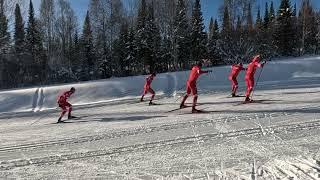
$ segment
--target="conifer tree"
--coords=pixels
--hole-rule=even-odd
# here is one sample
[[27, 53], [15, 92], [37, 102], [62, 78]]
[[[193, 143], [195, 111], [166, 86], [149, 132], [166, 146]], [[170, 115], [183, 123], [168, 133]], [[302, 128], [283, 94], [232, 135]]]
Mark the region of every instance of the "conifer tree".
[[1, 54], [5, 54], [7, 53], [9, 49], [10, 33], [8, 31], [8, 20], [5, 14], [4, 4], [4, 0], [0, 0], [0, 52]]
[[190, 52], [189, 48], [190, 42], [190, 30], [187, 17], [187, 11], [184, 0], [178, 0], [177, 6], [176, 9], [176, 14], [174, 20], [174, 35], [173, 39], [174, 49], [174, 66], [179, 69], [185, 69], [188, 67], [188, 63], [190, 59]]
[[82, 62], [81, 75], [80, 79], [83, 80], [89, 80], [93, 78], [94, 77], [95, 57], [93, 42], [93, 37], [91, 27], [91, 23], [90, 18], [89, 11], [87, 11], [83, 27], [83, 30], [81, 38], [81, 52]]
[[265, 7], [264, 22], [263, 23], [265, 31], [266, 30], [268, 29], [270, 20], [269, 9], [268, 4], [266, 1]]
[[24, 43], [25, 35], [23, 19], [21, 13], [19, 4], [16, 4], [15, 13], [15, 21], [14, 38], [14, 42], [15, 52], [17, 55], [21, 55], [23, 53], [24, 47]]
[[47, 77], [46, 78], [47, 68], [47, 63], [45, 53], [43, 47], [41, 34], [37, 20], [35, 18], [33, 5], [32, 0], [30, 0], [28, 18], [28, 22], [26, 32], [26, 51], [29, 55], [30, 61], [25, 63], [30, 63], [29, 70], [32, 76], [31, 79], [32, 83], [38, 84], [40, 83], [44, 83]]
[[202, 16], [200, 0], [195, 0], [195, 3], [193, 9], [192, 15], [192, 19], [191, 24], [192, 22], [191, 33], [191, 60], [196, 62], [207, 57], [206, 47], [207, 41], [206, 34], [204, 31], [203, 16]]
[[208, 55], [210, 60], [213, 65], [223, 64], [223, 62], [221, 62], [221, 58], [220, 57], [218, 44], [219, 38], [219, 27], [217, 19], [215, 19], [214, 24], [211, 29], [209, 29], [211, 36], [208, 43]]
[[290, 56], [294, 55], [295, 45], [295, 32], [293, 18], [292, 20], [293, 13], [290, 2], [290, 0], [282, 0], [281, 3], [280, 7], [278, 11], [276, 22], [276, 25], [274, 35], [275, 43], [277, 47], [278, 53], [279, 55], [284, 56]]

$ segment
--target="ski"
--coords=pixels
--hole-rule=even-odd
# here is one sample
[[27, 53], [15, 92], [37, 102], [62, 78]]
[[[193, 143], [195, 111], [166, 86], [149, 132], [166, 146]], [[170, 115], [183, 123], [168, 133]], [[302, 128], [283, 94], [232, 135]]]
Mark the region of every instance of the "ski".
[[182, 108], [177, 108], [166, 112], [169, 113], [173, 112], [184, 109], [191, 107], [192, 106], [186, 106]]
[[235, 96], [229, 96], [226, 98], [236, 98], [245, 97], [247, 96], [241, 95], [237, 95]]
[[72, 123], [72, 122], [61, 121], [59, 122], [51, 123], [54, 124], [59, 124]]
[[236, 106], [248, 104], [258, 103], [262, 103], [267, 101], [269, 100], [252, 100], [250, 101], [243, 101], [235, 105]]
[[152, 103], [148, 105], [151, 106], [158, 106], [163, 104], [156, 103]]

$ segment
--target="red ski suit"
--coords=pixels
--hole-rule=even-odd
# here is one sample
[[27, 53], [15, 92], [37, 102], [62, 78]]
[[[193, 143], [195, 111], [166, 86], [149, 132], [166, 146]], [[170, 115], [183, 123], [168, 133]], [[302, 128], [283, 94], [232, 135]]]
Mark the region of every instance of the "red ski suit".
[[61, 95], [58, 97], [58, 101], [57, 102], [59, 106], [62, 110], [62, 115], [66, 113], [67, 111], [67, 107], [69, 110], [69, 114], [72, 110], [72, 106], [68, 101], [67, 103], [67, 99], [74, 93], [71, 91], [67, 91], [65, 92]]
[[147, 94], [149, 91], [154, 97], [155, 92], [154, 91], [151, 87], [151, 84], [154, 78], [154, 77], [153, 75], [149, 75], [146, 79], [146, 82], [144, 86], [143, 96]]
[[260, 62], [260, 56], [255, 56], [250, 64], [248, 65], [245, 78], [246, 84], [247, 86], [246, 97], [249, 97], [251, 93], [253, 90], [255, 82], [254, 81], [254, 76], [257, 68], [259, 67], [263, 67], [263, 64], [258, 63]]
[[238, 84], [237, 77], [242, 70], [246, 70], [245, 69], [242, 65], [234, 64], [233, 66], [232, 64], [232, 69], [230, 75], [229, 74], [229, 79], [232, 83], [232, 92], [235, 93], [236, 93], [236, 91], [238, 88]]
[[197, 96], [197, 89], [196, 82], [200, 75], [206, 73], [208, 73], [208, 71], [202, 71], [200, 67], [198, 66], [194, 66], [192, 69], [187, 82], [187, 95], [190, 95], [191, 93], [191, 91], [194, 96]]

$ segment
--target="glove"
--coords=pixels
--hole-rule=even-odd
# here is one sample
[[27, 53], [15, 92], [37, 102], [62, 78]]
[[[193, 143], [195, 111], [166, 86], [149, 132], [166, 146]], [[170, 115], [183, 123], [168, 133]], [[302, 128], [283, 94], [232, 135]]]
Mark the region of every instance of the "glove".
[[212, 70], [208, 70], [208, 73], [212, 73], [213, 71]]

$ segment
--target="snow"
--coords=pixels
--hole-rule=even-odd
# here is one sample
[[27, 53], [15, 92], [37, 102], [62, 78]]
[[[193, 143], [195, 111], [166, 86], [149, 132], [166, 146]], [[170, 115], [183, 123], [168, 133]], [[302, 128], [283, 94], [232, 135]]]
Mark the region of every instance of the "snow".
[[[203, 75], [199, 80], [199, 108], [208, 111], [203, 114], [190, 114], [190, 108], [167, 113], [169, 111], [178, 107], [180, 102], [179, 95], [183, 93], [185, 81], [189, 72], [182, 72], [159, 74], [154, 81], [153, 86], [159, 96], [156, 102], [162, 105], [149, 107], [146, 103], [136, 103], [141, 92], [145, 76], [112, 79], [91, 82], [5, 91], [0, 92], [1, 105], [0, 110], [0, 179], [254, 179], [320, 179], [320, 91], [318, 74], [320, 74], [320, 57], [309, 57], [268, 62], [264, 69], [255, 95], [256, 103], [239, 105], [243, 98], [227, 98], [230, 93], [230, 83], [227, 79], [230, 67], [216, 67], [213, 74]], [[63, 124], [55, 124], [59, 112], [55, 104], [58, 93], [73, 86], [78, 90], [70, 100], [74, 105], [74, 114], [83, 118], [76, 120], [70, 120]], [[241, 95], [244, 91], [243, 72], [239, 78]]]

